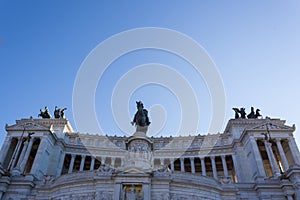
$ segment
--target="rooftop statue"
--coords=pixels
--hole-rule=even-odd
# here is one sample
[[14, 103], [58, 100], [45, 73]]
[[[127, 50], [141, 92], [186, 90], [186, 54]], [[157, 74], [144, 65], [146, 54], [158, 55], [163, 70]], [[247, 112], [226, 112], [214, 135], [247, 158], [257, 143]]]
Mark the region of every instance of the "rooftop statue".
[[235, 112], [235, 119], [238, 119], [239, 117], [239, 109], [237, 108], [232, 108]]
[[137, 106], [137, 111], [134, 116], [133, 121], [130, 123], [133, 125], [144, 127], [145, 126], [149, 126], [151, 122], [149, 120], [148, 115], [148, 111], [145, 109], [144, 108], [143, 104], [140, 100], [139, 102], [136, 102]]
[[256, 109], [255, 118], [256, 118], [263, 116], [259, 113], [260, 111], [260, 109]]
[[51, 118], [52, 117], [51, 114], [50, 114], [47, 106], [45, 106], [45, 110], [44, 112], [41, 108], [40, 110], [40, 114], [38, 114], [38, 117], [47, 118]]
[[251, 107], [251, 112], [247, 115], [245, 111], [245, 108], [231, 108], [234, 110], [235, 114], [235, 119], [240, 119], [238, 118], [246, 119], [246, 117], [249, 119], [256, 119], [261, 116], [263, 116], [260, 113], [260, 109], [256, 109], [255, 113], [254, 111], [254, 107]]
[[251, 107], [251, 111], [247, 116], [248, 119], [257, 118], [255, 116], [254, 107]]
[[61, 109], [56, 106], [55, 105], [54, 116], [57, 120], [58, 119], [63, 118], [61, 119], [65, 118], [64, 113], [65, 109], [66, 110], [68, 109], [66, 108]]
[[246, 115], [245, 108], [240, 108], [239, 114], [240, 113], [242, 119], [245, 119], [246, 117]]

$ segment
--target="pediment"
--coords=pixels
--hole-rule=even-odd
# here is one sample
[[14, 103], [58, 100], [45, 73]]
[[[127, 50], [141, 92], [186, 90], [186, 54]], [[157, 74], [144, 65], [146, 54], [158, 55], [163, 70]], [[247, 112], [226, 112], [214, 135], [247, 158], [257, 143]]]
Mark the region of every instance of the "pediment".
[[293, 131], [295, 130], [295, 126], [293, 126], [291, 127], [286, 125], [280, 124], [270, 122], [266, 122], [268, 123], [265, 123], [251, 127], [246, 130], [249, 131], [266, 131], [268, 127], [269, 130], [276, 131]]
[[6, 131], [23, 131], [25, 129], [27, 131], [50, 131], [49, 128], [46, 127], [36, 123], [32, 121], [33, 122], [28, 122], [28, 121], [23, 123], [19, 123], [9, 126], [8, 125], [4, 128], [6, 128]]

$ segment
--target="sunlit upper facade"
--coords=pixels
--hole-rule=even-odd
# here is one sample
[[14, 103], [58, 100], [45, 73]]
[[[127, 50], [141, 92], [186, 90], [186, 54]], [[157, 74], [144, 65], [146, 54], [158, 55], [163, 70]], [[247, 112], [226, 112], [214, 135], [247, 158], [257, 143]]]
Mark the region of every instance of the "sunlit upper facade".
[[142, 199], [146, 200], [185, 199], [270, 199], [300, 199], [300, 154], [293, 135], [296, 126], [287, 126], [284, 120], [267, 118], [261, 119], [230, 119], [223, 133], [180, 137], [148, 137], [142, 132], [136, 132], [130, 137], [95, 135], [74, 132], [69, 122], [65, 119], [36, 119], [30, 118], [17, 120], [15, 124], [6, 127], [7, 134], [0, 153], [0, 199], [51, 199], [55, 200], [70, 199], [90, 199], [125, 200]]

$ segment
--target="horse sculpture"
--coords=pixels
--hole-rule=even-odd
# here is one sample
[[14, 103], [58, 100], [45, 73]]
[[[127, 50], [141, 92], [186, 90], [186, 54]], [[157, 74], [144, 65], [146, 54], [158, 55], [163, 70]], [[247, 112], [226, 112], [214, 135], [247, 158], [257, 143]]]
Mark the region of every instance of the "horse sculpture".
[[251, 111], [247, 116], [248, 120], [249, 119], [257, 118], [256, 117], [254, 110], [254, 107], [251, 107]]
[[64, 113], [65, 110], [67, 110], [67, 108], [60, 109], [56, 106], [55, 105], [54, 116], [57, 120], [58, 119], [63, 118], [61, 119], [65, 118]]
[[246, 119], [246, 117], [249, 119], [258, 119], [256, 118], [263, 116], [260, 113], [260, 109], [256, 109], [255, 113], [254, 111], [254, 107], [251, 107], [251, 112], [246, 116], [245, 108], [239, 108], [241, 109], [236, 108], [232, 108], [235, 112], [235, 119], [240, 119], [238, 118]]
[[255, 115], [255, 119], [256, 118], [263, 116], [260, 114], [260, 109], [256, 109]]
[[51, 118], [51, 114], [50, 114], [47, 106], [45, 106], [45, 110], [44, 112], [41, 108], [40, 110], [40, 114], [38, 114], [38, 117], [47, 118]]
[[144, 127], [144, 126], [148, 126], [151, 122], [149, 120], [148, 115], [148, 111], [145, 109], [144, 108], [143, 104], [140, 100], [139, 102], [136, 102], [137, 106], [137, 112], [135, 113], [133, 121], [130, 123], [133, 125]]

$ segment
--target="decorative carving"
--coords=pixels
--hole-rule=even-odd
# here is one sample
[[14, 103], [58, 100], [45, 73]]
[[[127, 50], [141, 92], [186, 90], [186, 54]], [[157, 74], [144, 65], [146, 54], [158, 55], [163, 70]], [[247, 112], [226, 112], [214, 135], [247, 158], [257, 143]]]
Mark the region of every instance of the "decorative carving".
[[54, 182], [55, 179], [54, 176], [50, 175], [45, 175], [43, 178], [43, 183], [44, 185], [50, 183]]
[[105, 174], [110, 174], [114, 172], [116, 170], [107, 165], [103, 164], [101, 164], [97, 171]]
[[230, 177], [222, 177], [221, 179], [220, 177], [220, 182], [222, 185], [231, 184], [232, 182], [232, 178]]

